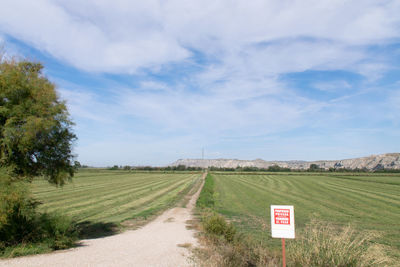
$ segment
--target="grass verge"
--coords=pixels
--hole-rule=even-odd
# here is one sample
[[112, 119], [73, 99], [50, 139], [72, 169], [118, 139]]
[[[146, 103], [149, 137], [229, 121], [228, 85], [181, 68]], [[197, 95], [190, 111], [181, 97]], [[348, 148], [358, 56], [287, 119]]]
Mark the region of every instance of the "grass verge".
[[[386, 255], [385, 248], [375, 242], [377, 236], [373, 232], [357, 230], [349, 226], [341, 227], [335, 227], [328, 223], [312, 220], [305, 228], [301, 230], [295, 239], [288, 242], [287, 255], [287, 266], [394, 266], [394, 261]], [[200, 239], [203, 244], [202, 248], [196, 249], [195, 253], [203, 266], [281, 266], [280, 250], [270, 248], [268, 242], [256, 238], [252, 235], [238, 230], [224, 217], [216, 211], [216, 197], [214, 177], [210, 173], [206, 179], [205, 185], [200, 195], [197, 205], [200, 222], [199, 228], [201, 232]]]
[[214, 198], [214, 182], [213, 178], [211, 174], [207, 174], [204, 185], [198, 199], [196, 203], [196, 206], [201, 209], [206, 208], [213, 208], [215, 203]]

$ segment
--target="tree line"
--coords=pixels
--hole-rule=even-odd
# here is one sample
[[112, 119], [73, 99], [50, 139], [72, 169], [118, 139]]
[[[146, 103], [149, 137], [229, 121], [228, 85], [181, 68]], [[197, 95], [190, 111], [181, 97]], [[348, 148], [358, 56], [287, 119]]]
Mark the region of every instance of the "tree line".
[[162, 167], [144, 166], [130, 166], [128, 165], [122, 166], [115, 165], [111, 167], [107, 167], [108, 170], [120, 170], [147, 171], [200, 171], [204, 169], [200, 167], [192, 167], [183, 165], [171, 166]]
[[[187, 166], [183, 165], [160, 167], [146, 166], [114, 165], [111, 167], [106, 167], [107, 170], [144, 171], [200, 171], [206, 169], [209, 171], [234, 172], [348, 172], [365, 173], [369, 172], [378, 173], [400, 173], [400, 170], [396, 169], [386, 169], [382, 166], [378, 166], [374, 169], [371, 170], [366, 168], [343, 168], [345, 167], [337, 168], [331, 167], [327, 169], [323, 168], [316, 164], [312, 164], [306, 169], [294, 169], [286, 167], [281, 167], [277, 165], [273, 165], [266, 168], [262, 168], [251, 166], [238, 166], [234, 168], [232, 167], [219, 167], [211, 166], [207, 168]], [[75, 168], [90, 168], [90, 166], [84, 165], [79, 165], [81, 164], [75, 160]]]

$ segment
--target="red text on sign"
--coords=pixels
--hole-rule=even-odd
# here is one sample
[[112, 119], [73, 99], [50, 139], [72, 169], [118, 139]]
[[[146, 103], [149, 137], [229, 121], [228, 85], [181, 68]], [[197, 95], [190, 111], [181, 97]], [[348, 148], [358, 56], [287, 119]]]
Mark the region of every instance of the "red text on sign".
[[290, 225], [290, 210], [288, 209], [274, 209], [274, 218], [275, 224], [286, 225]]

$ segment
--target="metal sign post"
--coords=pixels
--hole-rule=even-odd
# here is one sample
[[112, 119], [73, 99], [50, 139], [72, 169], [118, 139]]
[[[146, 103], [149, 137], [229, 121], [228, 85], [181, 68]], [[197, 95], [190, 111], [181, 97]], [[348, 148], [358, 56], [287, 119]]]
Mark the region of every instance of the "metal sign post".
[[282, 266], [285, 267], [286, 267], [286, 262], [285, 247], [285, 238], [282, 238]]
[[283, 260], [282, 258], [283, 267], [287, 266], [286, 265], [285, 244], [285, 238], [289, 238], [294, 239], [295, 237], [294, 210], [294, 206], [278, 205], [271, 205], [271, 230], [273, 238], [282, 238], [282, 254]]

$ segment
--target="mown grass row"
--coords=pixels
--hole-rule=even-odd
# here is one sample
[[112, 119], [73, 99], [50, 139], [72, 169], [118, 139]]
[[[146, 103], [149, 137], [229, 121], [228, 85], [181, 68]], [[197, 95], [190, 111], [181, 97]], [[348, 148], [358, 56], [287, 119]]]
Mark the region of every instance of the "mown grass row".
[[[288, 245], [292, 244], [292, 252], [301, 251], [304, 256], [299, 263], [305, 264], [306, 254], [309, 260], [318, 258], [313, 254], [320, 249], [319, 255], [324, 253], [324, 245], [337, 252], [324, 255], [323, 260], [332, 261], [334, 256], [343, 253], [336, 260], [348, 255], [356, 259], [362, 259], [366, 262], [375, 262], [371, 259], [364, 255], [371, 255], [384, 262], [386, 253], [395, 258], [394, 262], [400, 259], [400, 234], [399, 230], [400, 214], [400, 176], [392, 175], [330, 175], [322, 174], [318, 175], [296, 174], [252, 174], [226, 175], [222, 173], [211, 174], [214, 186], [213, 190], [214, 211], [228, 219], [237, 228], [239, 233], [251, 239], [253, 244], [258, 244], [255, 248], [247, 242], [246, 249], [242, 254], [247, 258], [252, 257], [250, 252], [258, 253], [264, 251], [262, 255], [258, 254], [257, 259], [271, 262], [280, 250], [280, 240], [270, 238], [270, 213], [269, 209], [272, 204], [295, 205], [296, 234], [299, 238], [294, 241], [288, 241]], [[354, 240], [358, 240], [363, 245], [351, 246], [353, 254], [342, 250]], [[243, 243], [239, 246], [228, 246], [232, 250], [240, 250], [229, 254], [228, 258], [243, 249]], [[382, 250], [377, 253], [364, 250], [371, 245]], [[351, 231], [351, 238], [346, 239], [340, 232]], [[320, 244], [313, 245], [319, 237]], [[361, 263], [356, 260], [356, 265]], [[268, 248], [269, 252], [263, 250]]]
[[164, 208], [172, 203], [180, 192], [187, 191], [201, 174], [195, 173], [135, 173], [126, 171], [122, 172], [118, 172], [105, 170], [91, 170], [78, 173], [71, 183], [59, 188], [53, 187], [44, 181], [39, 179], [33, 182], [33, 193], [36, 199], [43, 203], [40, 207], [41, 210], [51, 212], [55, 211], [69, 216], [78, 222], [89, 221], [93, 222], [114, 223], [119, 223], [125, 220], [135, 218], [139, 216], [147, 216], [156, 211]]

